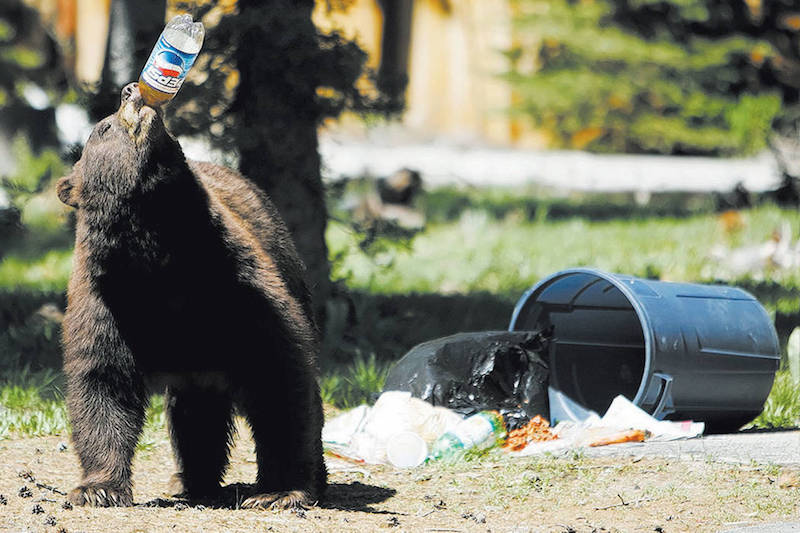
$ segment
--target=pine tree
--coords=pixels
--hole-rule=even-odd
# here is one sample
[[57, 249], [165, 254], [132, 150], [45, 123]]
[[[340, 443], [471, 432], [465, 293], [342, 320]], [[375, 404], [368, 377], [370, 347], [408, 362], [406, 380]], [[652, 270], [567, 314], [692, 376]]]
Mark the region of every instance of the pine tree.
[[535, 126], [550, 134], [553, 147], [586, 149], [601, 152], [725, 155], [748, 155], [764, 150], [772, 124], [785, 106], [796, 102], [798, 78], [791, 76], [797, 64], [797, 32], [800, 21], [790, 17], [788, 7], [780, 2], [763, 3], [759, 0], [552, 0], [548, 1], [515, 0], [517, 46], [508, 52], [510, 67], [507, 77], [519, 94], [513, 112], [530, 118]]

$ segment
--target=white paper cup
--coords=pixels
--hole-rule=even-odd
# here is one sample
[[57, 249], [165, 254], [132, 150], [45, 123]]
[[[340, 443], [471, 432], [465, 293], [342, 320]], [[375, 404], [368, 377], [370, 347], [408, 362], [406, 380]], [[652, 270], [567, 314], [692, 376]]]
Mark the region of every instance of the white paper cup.
[[401, 432], [394, 435], [387, 441], [386, 449], [388, 461], [397, 468], [412, 468], [418, 466], [424, 462], [428, 454], [427, 446], [424, 440], [418, 435], [412, 432]]

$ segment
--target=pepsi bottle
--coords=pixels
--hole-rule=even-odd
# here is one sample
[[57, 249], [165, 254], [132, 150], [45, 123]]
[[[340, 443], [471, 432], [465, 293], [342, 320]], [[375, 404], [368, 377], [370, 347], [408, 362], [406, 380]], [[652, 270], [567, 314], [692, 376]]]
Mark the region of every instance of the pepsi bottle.
[[204, 35], [204, 28], [201, 22], [193, 23], [191, 15], [186, 14], [176, 16], [167, 24], [144, 67], [139, 79], [139, 89], [145, 103], [152, 107], [160, 106], [172, 99], [180, 88], [188, 72], [195, 60], [202, 46]]

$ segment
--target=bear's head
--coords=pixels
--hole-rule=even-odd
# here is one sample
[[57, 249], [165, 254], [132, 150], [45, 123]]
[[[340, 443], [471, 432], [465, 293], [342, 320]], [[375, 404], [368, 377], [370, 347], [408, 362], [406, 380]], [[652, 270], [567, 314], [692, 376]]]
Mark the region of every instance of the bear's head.
[[57, 185], [57, 195], [63, 203], [77, 208], [94, 209], [104, 209], [134, 194], [144, 192], [176, 163], [186, 163], [178, 143], [166, 130], [160, 114], [157, 110], [144, 104], [137, 83], [131, 83], [121, 90], [121, 101], [118, 111], [97, 123], [87, 141], [80, 159], [69, 175], [60, 179]]

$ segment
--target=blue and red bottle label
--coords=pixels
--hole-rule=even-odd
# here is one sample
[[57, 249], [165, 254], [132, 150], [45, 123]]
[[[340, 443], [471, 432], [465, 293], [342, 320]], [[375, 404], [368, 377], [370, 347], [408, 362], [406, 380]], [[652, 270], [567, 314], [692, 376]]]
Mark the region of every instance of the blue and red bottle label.
[[154, 89], [166, 93], [173, 94], [177, 92], [181, 86], [187, 73], [197, 57], [197, 53], [185, 53], [169, 44], [162, 34], [153, 50], [141, 74], [141, 79]]

